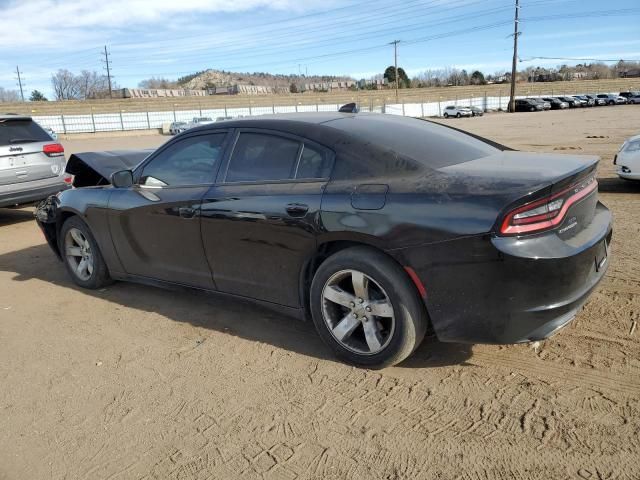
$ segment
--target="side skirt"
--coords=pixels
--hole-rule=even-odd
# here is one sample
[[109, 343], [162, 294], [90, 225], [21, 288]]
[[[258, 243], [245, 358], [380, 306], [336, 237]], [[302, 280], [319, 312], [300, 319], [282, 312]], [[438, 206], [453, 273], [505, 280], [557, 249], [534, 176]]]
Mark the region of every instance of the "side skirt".
[[202, 294], [225, 298], [231, 298], [253, 304], [299, 320], [306, 321], [307, 317], [303, 308], [291, 307], [270, 302], [264, 301], [229, 293], [199, 288], [172, 282], [122, 273], [111, 272], [111, 277], [115, 280], [136, 283], [160, 288], [173, 291], [198, 292]]

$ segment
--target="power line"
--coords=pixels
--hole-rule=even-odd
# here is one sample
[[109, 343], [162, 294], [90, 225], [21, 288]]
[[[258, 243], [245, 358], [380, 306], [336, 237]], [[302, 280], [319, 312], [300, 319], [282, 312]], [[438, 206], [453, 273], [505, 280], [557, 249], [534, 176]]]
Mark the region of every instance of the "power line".
[[578, 61], [606, 62], [620, 62], [618, 61], [627, 62], [637, 62], [638, 59], [632, 60], [634, 59], [609, 59], [587, 58], [583, 58], [555, 57], [551, 57], [536, 56], [532, 57], [529, 57], [525, 59], [521, 59], [520, 62], [540, 59], [543, 60], [555, 60]]
[[[371, 37], [380, 37], [386, 33], [397, 32], [400, 24], [403, 32], [422, 29], [426, 26], [436, 26], [478, 16], [486, 15], [507, 8], [501, 7], [468, 14], [460, 14], [443, 18], [435, 22], [406, 24], [407, 20], [435, 14], [433, 12], [427, 13], [421, 13], [402, 8], [400, 12], [388, 11], [382, 19], [378, 13], [371, 16], [383, 21], [369, 21], [367, 17], [370, 13], [358, 17], [358, 21], [364, 23], [363, 28], [353, 29], [353, 19], [348, 20], [345, 26], [349, 27], [346, 34], [332, 35], [324, 41], [317, 41], [317, 35], [324, 31], [334, 29], [339, 24], [333, 23], [329, 25], [324, 24], [316, 28], [301, 27], [301, 35], [294, 30], [288, 29], [283, 33], [278, 35], [271, 32], [267, 34], [270, 42], [269, 46], [251, 48], [252, 55], [256, 57], [261, 56], [266, 52], [273, 51], [275, 47], [290, 50], [292, 46], [303, 46], [310, 45], [316, 47], [341, 43]], [[225, 38], [225, 43], [216, 45], [206, 42], [200, 47], [196, 44], [191, 43], [188, 48], [194, 51], [204, 49], [209, 50], [201, 53], [185, 54], [185, 49], [177, 47], [181, 59], [194, 59], [206, 57], [207, 60], [216, 59], [232, 56], [254, 46], [255, 40], [249, 39], [239, 42]], [[211, 56], [209, 52], [212, 47], [225, 50], [222, 54]], [[150, 56], [164, 57], [168, 53], [167, 50], [157, 50], [157, 53], [151, 53]], [[137, 56], [120, 55], [118, 60], [138, 60]], [[464, 6], [474, 4], [485, 4], [485, 0], [478, 0]], [[441, 14], [454, 8], [448, 8], [435, 13]], [[391, 24], [391, 28], [383, 29], [379, 28]], [[398, 19], [390, 20], [388, 19], [399, 15]], [[278, 43], [271, 43], [277, 39], [281, 39]], [[225, 49], [226, 45], [233, 48]]]

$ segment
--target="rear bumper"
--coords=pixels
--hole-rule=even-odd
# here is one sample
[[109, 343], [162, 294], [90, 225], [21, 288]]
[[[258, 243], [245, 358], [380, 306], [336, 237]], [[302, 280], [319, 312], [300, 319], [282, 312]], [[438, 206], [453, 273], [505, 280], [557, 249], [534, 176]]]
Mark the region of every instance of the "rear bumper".
[[475, 236], [434, 245], [406, 249], [399, 260], [413, 267], [426, 289], [425, 303], [435, 332], [441, 341], [453, 342], [507, 344], [534, 341], [549, 337], [572, 320], [602, 279], [609, 265], [608, 244], [611, 237], [612, 215], [605, 206], [600, 203], [592, 223], [569, 241], [563, 241], [553, 233], [527, 239], [513, 237]]
[[37, 188], [29, 188], [28, 184], [25, 184], [25, 189], [17, 191], [5, 192], [0, 191], [0, 207], [4, 207], [13, 206], [38, 202], [49, 197], [69, 188], [71, 187], [62, 181], [48, 185], [36, 187]]

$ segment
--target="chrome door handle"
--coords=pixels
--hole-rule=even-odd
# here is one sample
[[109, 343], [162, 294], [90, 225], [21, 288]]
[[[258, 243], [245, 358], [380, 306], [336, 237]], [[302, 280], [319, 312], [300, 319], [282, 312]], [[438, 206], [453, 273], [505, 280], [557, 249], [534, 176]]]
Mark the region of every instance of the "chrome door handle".
[[196, 210], [192, 208], [188, 207], [180, 207], [178, 210], [180, 217], [187, 219], [191, 219], [195, 216]]
[[292, 203], [287, 205], [286, 210], [289, 215], [293, 217], [303, 217], [307, 213], [309, 209], [308, 205], [304, 204], [296, 203]]

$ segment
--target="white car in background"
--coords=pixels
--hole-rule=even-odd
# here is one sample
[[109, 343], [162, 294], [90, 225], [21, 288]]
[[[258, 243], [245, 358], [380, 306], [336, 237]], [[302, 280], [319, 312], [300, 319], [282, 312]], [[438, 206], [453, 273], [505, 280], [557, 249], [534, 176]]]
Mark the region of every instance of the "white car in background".
[[469, 107], [457, 106], [450, 105], [450, 106], [445, 107], [443, 114], [443, 118], [456, 117], [458, 118], [463, 117], [469, 117], [473, 115], [472, 111]]
[[211, 117], [194, 117], [192, 121], [189, 125], [188, 128], [193, 128], [198, 126], [210, 124], [215, 123], [215, 119], [214, 121]]
[[620, 178], [631, 180], [640, 180], [640, 135], [636, 135], [626, 140], [614, 158], [614, 163], [617, 167], [617, 173]]

